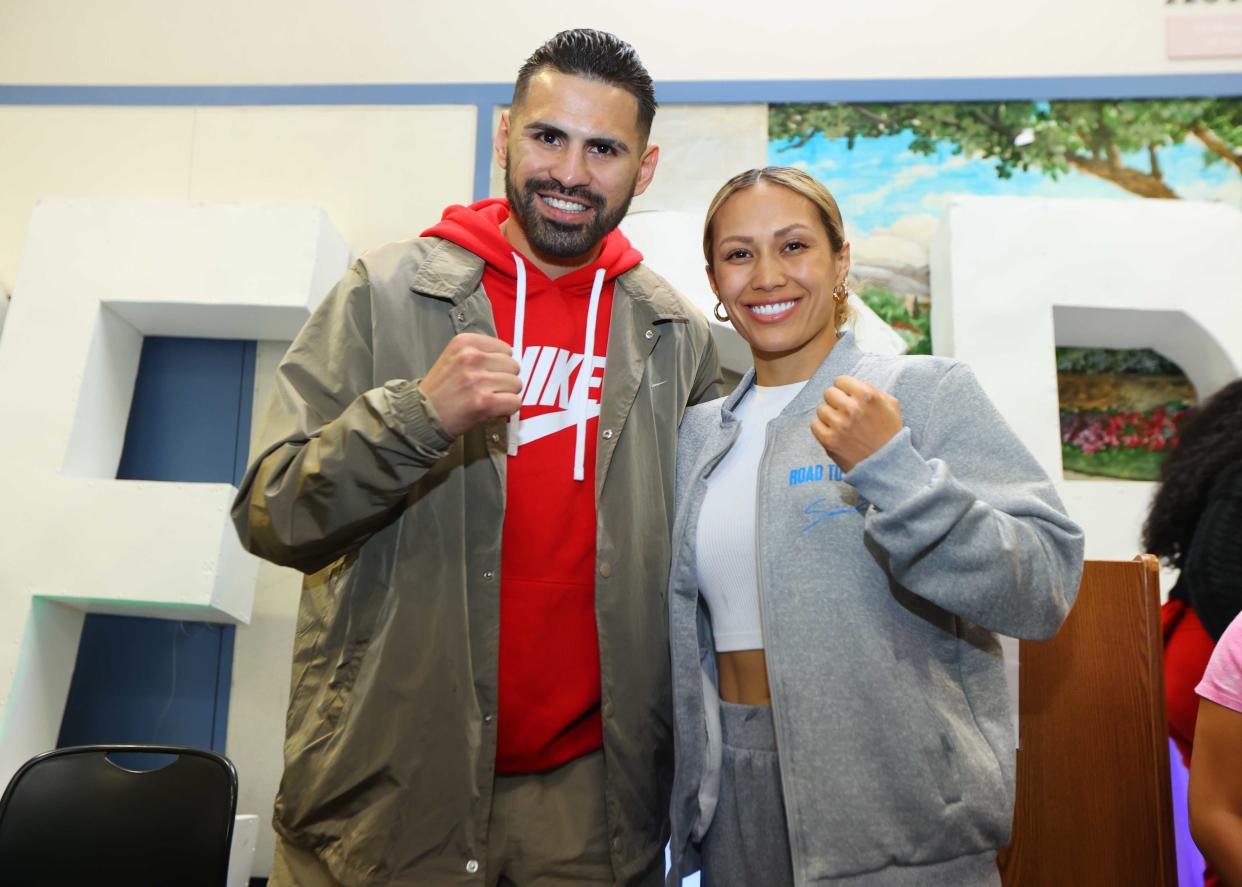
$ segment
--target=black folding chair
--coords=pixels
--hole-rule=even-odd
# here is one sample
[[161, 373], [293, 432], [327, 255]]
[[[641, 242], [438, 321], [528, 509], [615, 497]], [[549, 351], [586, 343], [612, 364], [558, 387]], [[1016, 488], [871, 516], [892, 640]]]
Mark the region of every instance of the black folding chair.
[[237, 797], [237, 773], [229, 759], [210, 751], [187, 748], [134, 745], [97, 745], [61, 749], [34, 757], [16, 772], [0, 800], [0, 883], [8, 887], [55, 887], [59, 885], [219, 887], [226, 884]]

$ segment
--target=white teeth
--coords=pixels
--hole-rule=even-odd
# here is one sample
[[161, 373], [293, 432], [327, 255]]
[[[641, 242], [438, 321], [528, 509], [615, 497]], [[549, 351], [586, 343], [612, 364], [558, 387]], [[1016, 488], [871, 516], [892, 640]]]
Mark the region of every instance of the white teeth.
[[584, 212], [588, 207], [579, 204], [551, 197], [543, 196], [542, 200], [548, 205], [559, 210], [572, 213]]
[[750, 311], [761, 316], [772, 316], [783, 312], [790, 309], [796, 304], [796, 300], [790, 301], [760, 305], [754, 305], [748, 306]]

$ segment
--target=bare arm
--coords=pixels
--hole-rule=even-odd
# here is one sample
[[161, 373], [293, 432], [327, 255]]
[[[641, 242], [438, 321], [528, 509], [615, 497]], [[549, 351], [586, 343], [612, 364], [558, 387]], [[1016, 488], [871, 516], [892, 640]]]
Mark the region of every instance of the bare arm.
[[1242, 885], [1242, 750], [1242, 713], [1202, 698], [1196, 723], [1189, 789], [1189, 810], [1192, 835], [1205, 857], [1227, 885]]

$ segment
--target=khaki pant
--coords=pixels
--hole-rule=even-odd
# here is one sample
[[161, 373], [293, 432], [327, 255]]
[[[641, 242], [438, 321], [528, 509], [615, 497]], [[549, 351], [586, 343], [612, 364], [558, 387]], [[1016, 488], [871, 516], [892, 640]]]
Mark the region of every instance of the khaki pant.
[[[604, 768], [602, 752], [596, 752], [545, 773], [496, 777], [488, 834], [486, 868], [486, 887], [557, 887], [613, 883], [604, 806]], [[342, 887], [315, 855], [278, 839], [269, 887]]]

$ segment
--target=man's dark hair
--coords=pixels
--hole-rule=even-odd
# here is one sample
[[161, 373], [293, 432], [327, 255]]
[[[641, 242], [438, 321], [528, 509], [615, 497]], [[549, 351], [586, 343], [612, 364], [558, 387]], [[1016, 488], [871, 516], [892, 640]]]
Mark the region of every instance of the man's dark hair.
[[574, 29], [560, 32], [540, 47], [528, 58], [519, 71], [515, 84], [512, 105], [517, 107], [524, 98], [531, 78], [540, 70], [549, 69], [565, 74], [603, 82], [623, 89], [634, 96], [638, 103], [638, 121], [644, 138], [648, 135], [657, 107], [652, 79], [632, 46], [609, 33], [593, 29]]

